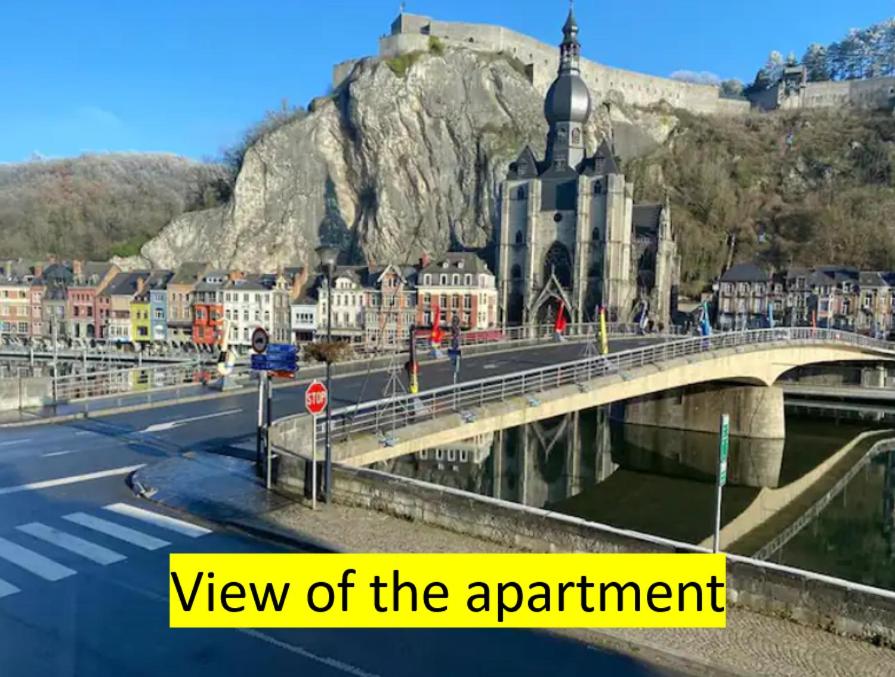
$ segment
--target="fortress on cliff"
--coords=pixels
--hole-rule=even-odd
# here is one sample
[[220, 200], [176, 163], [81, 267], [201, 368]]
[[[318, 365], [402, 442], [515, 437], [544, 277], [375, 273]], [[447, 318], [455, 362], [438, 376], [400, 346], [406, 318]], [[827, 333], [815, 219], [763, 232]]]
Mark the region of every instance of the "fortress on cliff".
[[[757, 83], [748, 89], [748, 98], [730, 98], [721, 95], [719, 86], [691, 83], [614, 68], [582, 58], [580, 66], [581, 76], [598, 101], [622, 101], [627, 104], [644, 107], [664, 101], [674, 107], [702, 114], [743, 114], [753, 109], [830, 108], [852, 106], [863, 109], [895, 109], [895, 78], [821, 82], [807, 82], [804, 66], [790, 63], [784, 77], [777, 83]], [[435, 37], [447, 47], [458, 47], [489, 52], [501, 52], [524, 63], [530, 81], [541, 92], [546, 92], [557, 72], [558, 58], [555, 48], [526, 35], [495, 25], [439, 21], [430, 17], [401, 12], [392, 23], [390, 33], [379, 39], [379, 57], [390, 58], [408, 53], [429, 50], [429, 37]], [[349, 60], [336, 65], [333, 70], [333, 87], [342, 84], [358, 60]]]

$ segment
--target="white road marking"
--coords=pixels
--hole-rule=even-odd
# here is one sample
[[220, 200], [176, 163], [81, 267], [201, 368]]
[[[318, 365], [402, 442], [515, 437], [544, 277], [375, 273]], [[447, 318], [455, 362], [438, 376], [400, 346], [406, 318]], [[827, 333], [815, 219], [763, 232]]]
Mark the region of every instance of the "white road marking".
[[64, 451], [51, 452], [43, 454], [42, 453], [42, 457], [53, 457], [66, 455], [74, 453], [79, 450], [66, 450]]
[[204, 415], [186, 418], [165, 422], [153, 424], [142, 430], [138, 431], [140, 433], [151, 433], [169, 430], [191, 422], [225, 416], [241, 412], [243, 409], [235, 409]]
[[75, 571], [39, 554], [0, 537], [0, 557], [48, 581], [56, 581], [75, 574]]
[[0, 442], [0, 447], [13, 445], [22, 443], [27, 442], [31, 440], [31, 438], [20, 439]]
[[64, 515], [63, 519], [105, 534], [148, 550], [155, 550], [170, 545], [169, 542], [130, 528], [80, 512]]
[[0, 580], [0, 598], [17, 593], [21, 590], [13, 585], [1, 579]]
[[347, 674], [353, 675], [355, 677], [380, 677], [375, 673], [371, 673], [352, 665], [336, 659], [315, 654], [301, 647], [287, 643], [257, 630], [251, 629], [239, 628], [237, 631], [313, 661], [317, 662]]
[[0, 488], [0, 495], [4, 495], [27, 491], [38, 490], [71, 484], [119, 475], [128, 474], [143, 467], [146, 464], [138, 464], [140, 465], [128, 466], [90, 473], [53, 479], [34, 482], [21, 485]]
[[99, 564], [106, 565], [120, 561], [125, 560], [126, 556], [104, 547], [81, 538], [38, 522], [34, 522], [15, 527], [22, 532], [66, 550], [73, 552]]
[[104, 509], [149, 523], [155, 526], [171, 530], [193, 538], [212, 533], [209, 529], [184, 521], [144, 509], [125, 503], [108, 504]]

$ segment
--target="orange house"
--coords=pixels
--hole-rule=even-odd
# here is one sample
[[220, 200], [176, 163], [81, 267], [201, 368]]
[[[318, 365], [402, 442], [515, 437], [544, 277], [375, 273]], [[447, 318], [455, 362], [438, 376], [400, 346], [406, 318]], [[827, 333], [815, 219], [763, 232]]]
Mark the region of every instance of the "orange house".
[[223, 287], [226, 277], [213, 272], [207, 273], [202, 282], [195, 287], [193, 308], [192, 337], [193, 342], [198, 345], [217, 345], [221, 343], [224, 330]]

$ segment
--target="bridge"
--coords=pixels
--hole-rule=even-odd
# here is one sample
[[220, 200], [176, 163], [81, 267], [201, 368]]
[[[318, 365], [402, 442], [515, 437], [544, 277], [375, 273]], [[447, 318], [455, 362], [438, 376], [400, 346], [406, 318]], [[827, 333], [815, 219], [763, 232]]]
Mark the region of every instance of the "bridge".
[[[333, 459], [347, 465], [360, 466], [567, 413], [622, 401], [633, 402], [633, 421], [643, 423], [655, 416], [653, 423], [673, 427], [676, 420], [688, 429], [708, 431], [717, 429], [718, 416], [723, 410], [731, 414], [731, 434], [753, 437], [780, 438], [784, 437], [783, 390], [774, 384], [784, 372], [799, 366], [826, 362], [895, 360], [895, 349], [890, 343], [841, 331], [809, 328], [780, 328], [721, 334], [675, 340], [513, 373], [432, 389], [422, 393], [368, 401], [335, 410], [332, 421]], [[311, 455], [313, 440], [322, 447], [325, 422], [301, 415], [278, 419], [272, 432], [273, 444], [306, 458]], [[672, 398], [660, 394], [669, 391], [676, 392]]]

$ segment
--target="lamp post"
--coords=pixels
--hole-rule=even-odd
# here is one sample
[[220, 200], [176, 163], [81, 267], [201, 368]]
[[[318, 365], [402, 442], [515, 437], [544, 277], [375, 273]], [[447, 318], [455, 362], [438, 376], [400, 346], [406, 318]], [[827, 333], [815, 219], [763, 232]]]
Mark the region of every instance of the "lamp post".
[[[332, 456], [331, 433], [331, 405], [333, 397], [331, 385], [331, 352], [326, 352], [326, 368], [325, 375], [327, 394], [327, 399], [325, 415], [325, 471], [324, 478], [325, 502], [331, 503], [332, 481]], [[327, 285], [327, 335], [328, 351], [331, 350], [332, 334], [332, 280], [338, 254], [338, 248], [325, 244], [315, 248], [322, 269], [326, 275]]]

